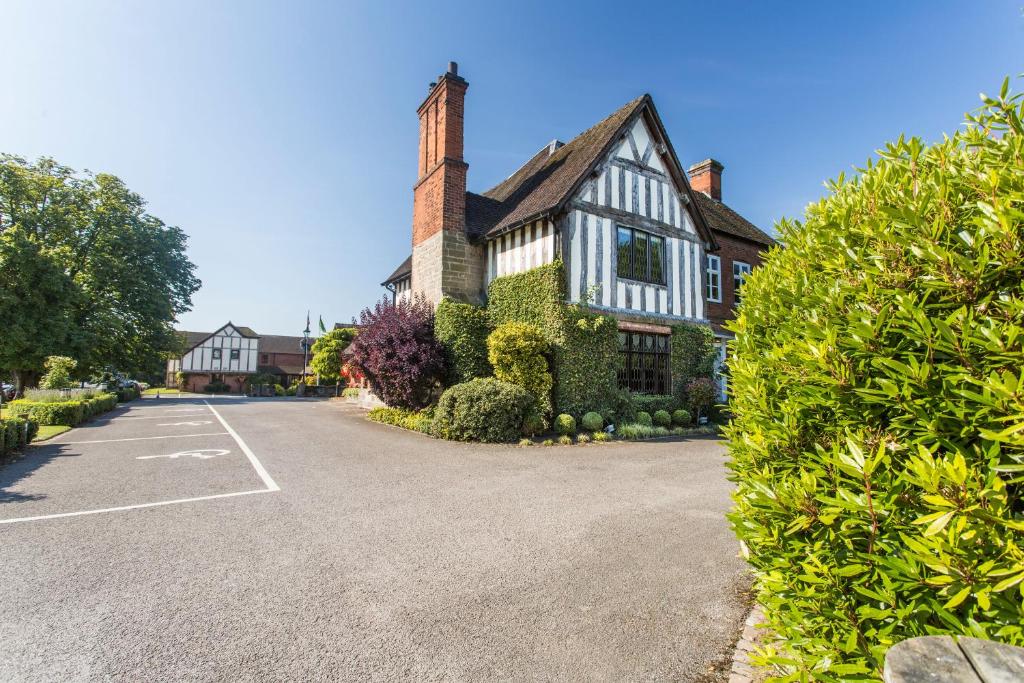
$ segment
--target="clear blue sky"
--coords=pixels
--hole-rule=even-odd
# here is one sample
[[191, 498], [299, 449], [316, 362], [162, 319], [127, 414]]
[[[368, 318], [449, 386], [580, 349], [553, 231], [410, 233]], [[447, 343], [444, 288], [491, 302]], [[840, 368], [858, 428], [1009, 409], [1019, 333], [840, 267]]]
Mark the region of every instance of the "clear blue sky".
[[651, 92], [684, 165], [711, 156], [724, 163], [724, 200], [766, 230], [781, 216], [795, 216], [823, 193], [822, 181], [863, 162], [886, 141], [905, 131], [932, 140], [956, 129], [983, 91], [995, 92], [1003, 77], [1024, 71], [1024, 1], [840, 3], [653, 2], [373, 3], [309, 2], [62, 2], [5, 0], [0, 6], [4, 69], [0, 90], [0, 150], [32, 158], [47, 154], [70, 166], [114, 173], [147, 199], [152, 213], [185, 229], [203, 287], [181, 326], [210, 331], [229, 319], [264, 333], [298, 334], [308, 307], [328, 323], [345, 322], [384, 293], [378, 284], [408, 254], [417, 138], [416, 106], [450, 59], [470, 83], [466, 108], [466, 154], [470, 190], [482, 191], [505, 177], [550, 139], [568, 140], [638, 94]]

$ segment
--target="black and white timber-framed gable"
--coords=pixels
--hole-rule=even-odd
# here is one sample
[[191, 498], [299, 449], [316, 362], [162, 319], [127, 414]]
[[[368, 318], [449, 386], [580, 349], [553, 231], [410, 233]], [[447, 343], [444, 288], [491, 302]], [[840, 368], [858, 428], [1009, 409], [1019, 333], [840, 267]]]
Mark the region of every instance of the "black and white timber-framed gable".
[[249, 328], [234, 325], [230, 321], [215, 332], [199, 340], [193, 340], [180, 359], [169, 361], [177, 366], [167, 369], [172, 372], [250, 374], [257, 372], [258, 358], [259, 336]]
[[654, 368], [667, 368], [669, 326], [681, 322], [710, 324], [709, 289], [708, 256], [719, 251], [718, 235], [726, 236], [741, 228], [756, 237], [771, 240], [703, 188], [697, 193], [682, 166], [650, 94], [636, 98], [567, 143], [554, 140], [546, 144], [505, 180], [481, 194], [467, 191], [468, 162], [463, 158], [464, 99], [468, 85], [452, 62], [447, 72], [433, 82], [420, 109], [420, 178], [414, 186], [413, 253], [382, 283], [397, 301], [420, 292], [435, 304], [444, 296], [483, 305], [490, 281], [561, 259], [565, 267], [567, 301], [582, 302], [618, 319], [627, 366], [620, 376], [624, 385], [639, 391], [663, 391], [667, 376]]

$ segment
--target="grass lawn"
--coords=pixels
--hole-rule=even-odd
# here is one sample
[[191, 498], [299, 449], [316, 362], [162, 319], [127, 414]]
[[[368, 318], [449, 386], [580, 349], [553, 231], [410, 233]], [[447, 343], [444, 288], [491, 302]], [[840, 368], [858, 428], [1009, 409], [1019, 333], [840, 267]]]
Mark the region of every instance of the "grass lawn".
[[33, 441], [33, 443], [46, 440], [70, 430], [72, 427], [65, 425], [41, 425], [37, 435]]
[[162, 394], [176, 394], [180, 393], [180, 390], [176, 388], [150, 388], [143, 391], [143, 395], [154, 395], [158, 393]]

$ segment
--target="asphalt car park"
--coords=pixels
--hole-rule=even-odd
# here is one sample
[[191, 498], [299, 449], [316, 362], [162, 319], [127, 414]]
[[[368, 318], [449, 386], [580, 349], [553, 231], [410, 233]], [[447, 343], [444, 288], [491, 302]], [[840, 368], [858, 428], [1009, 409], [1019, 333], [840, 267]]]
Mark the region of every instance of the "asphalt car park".
[[724, 516], [730, 504], [723, 448], [716, 440], [526, 448], [446, 442], [366, 421], [359, 412], [331, 400], [145, 398], [37, 446], [0, 470], [0, 680], [315, 680], [470, 679], [723, 681], [748, 605], [749, 576]]
[[[0, 497], [0, 524], [120, 511], [206, 499], [276, 491], [277, 487], [247, 447], [208, 401], [195, 401], [135, 402], [32, 449], [31, 456], [11, 464], [4, 473], [10, 482]], [[60, 461], [60, 466], [48, 466], [53, 461]]]

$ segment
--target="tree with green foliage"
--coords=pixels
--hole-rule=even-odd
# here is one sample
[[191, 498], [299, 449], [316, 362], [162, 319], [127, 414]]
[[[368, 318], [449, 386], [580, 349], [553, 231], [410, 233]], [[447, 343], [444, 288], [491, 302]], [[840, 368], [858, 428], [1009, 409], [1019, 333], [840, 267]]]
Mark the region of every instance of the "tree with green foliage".
[[322, 382], [339, 382], [342, 365], [342, 354], [357, 334], [356, 328], [335, 328], [318, 338], [311, 347], [312, 355], [310, 366]]
[[733, 422], [726, 428], [736, 489], [731, 521], [755, 573], [755, 587], [770, 630], [780, 638], [771, 661], [787, 669], [787, 680], [843, 681], [881, 678], [886, 650], [897, 641], [923, 635], [962, 634], [1024, 646], [1024, 97], [1008, 94], [1008, 83], [958, 132], [933, 145], [900, 136], [855, 176], [829, 183], [829, 196], [808, 208], [804, 222], [784, 220], [778, 226], [784, 248], [773, 249], [745, 283], [730, 358]]
[[[179, 342], [172, 326], [177, 316], [191, 308], [191, 297], [200, 285], [185, 252], [187, 238], [179, 228], [167, 225], [146, 212], [144, 200], [111, 174], [78, 173], [47, 158], [32, 163], [11, 155], [0, 155], [0, 278], [4, 286], [0, 298], [0, 365], [14, 371], [22, 384], [38, 375], [46, 355], [61, 354], [79, 359], [78, 372], [84, 375], [108, 365], [133, 374], [160, 372], [161, 352], [172, 349]], [[28, 348], [36, 343], [42, 350]]]
[[50, 356], [44, 361], [44, 367], [46, 371], [40, 381], [41, 388], [46, 389], [64, 389], [72, 386], [72, 381], [71, 376], [77, 365], [77, 361], [69, 357], [56, 355]]
[[0, 230], [0, 335], [0, 367], [11, 371], [15, 379], [16, 391], [20, 395], [27, 384], [33, 383], [41, 371], [47, 357], [77, 346], [66, 342], [75, 336], [70, 320], [77, 306], [76, 298], [80, 295], [72, 280], [55, 260], [49, 257], [45, 249], [22, 228], [15, 226]]

